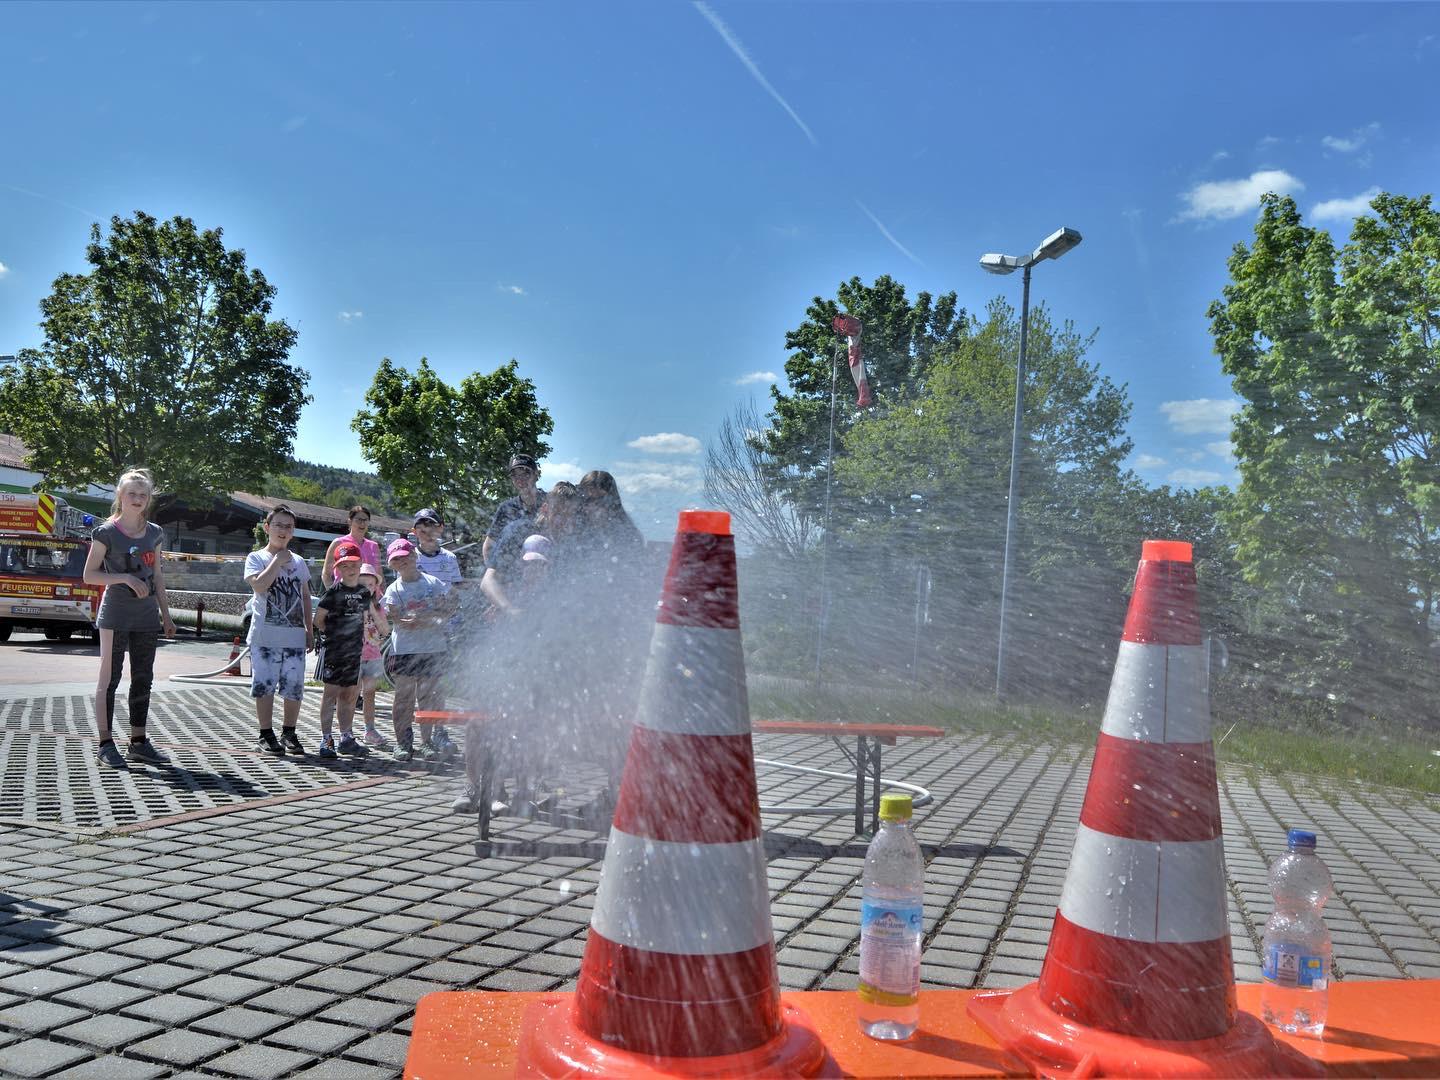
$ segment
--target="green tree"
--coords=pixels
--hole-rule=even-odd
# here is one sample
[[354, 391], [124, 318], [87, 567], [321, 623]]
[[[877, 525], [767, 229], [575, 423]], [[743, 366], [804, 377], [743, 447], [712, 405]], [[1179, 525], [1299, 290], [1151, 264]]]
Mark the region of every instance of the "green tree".
[[225, 248], [220, 228], [199, 232], [191, 220], [180, 216], [162, 223], [139, 211], [130, 219], [112, 217], [108, 237], [95, 225], [86, 251], [89, 273], [60, 275], [41, 304], [43, 345], [19, 352], [15, 365], [0, 374], [0, 424], [30, 447], [29, 466], [45, 475], [45, 483], [73, 487], [113, 481], [127, 465], [149, 466], [163, 491], [197, 497], [260, 486], [265, 476], [284, 468], [306, 394], [307, 373], [286, 361], [298, 335], [285, 321], [269, 317], [275, 291], [258, 269], [248, 268], [244, 251]]
[[278, 497], [293, 501], [322, 505], [323, 491], [320, 484], [313, 480], [309, 480], [290, 475], [284, 475], [273, 478], [267, 485], [266, 496]]
[[1243, 403], [1233, 433], [1242, 477], [1232, 514], [1239, 561], [1264, 598], [1261, 608], [1278, 645], [1268, 660], [1268, 673], [1298, 694], [1338, 699], [1359, 712], [1404, 714], [1432, 691], [1426, 617], [1434, 612], [1440, 551], [1440, 218], [1429, 199], [1383, 194], [1371, 201], [1373, 212], [1356, 220], [1349, 242], [1338, 252], [1328, 232], [1304, 225], [1292, 198], [1266, 195], [1252, 245], [1237, 245], [1228, 263], [1230, 281], [1209, 311], [1216, 350]]
[[352, 420], [364, 456], [376, 466], [381, 478], [393, 487], [398, 502], [410, 511], [426, 505], [473, 522], [509, 491], [508, 457], [516, 451], [542, 458], [551, 449], [542, 437], [553, 431], [553, 419], [538, 402], [533, 381], [518, 375], [518, 363], [513, 359], [488, 374], [472, 373], [453, 388], [437, 375], [424, 357], [414, 375], [384, 358], [365, 397], [366, 405]]
[[863, 321], [863, 348], [868, 376], [879, 407], [923, 384], [935, 357], [953, 349], [965, 336], [970, 325], [953, 291], [936, 299], [924, 291], [910, 301], [903, 285], [886, 275], [867, 286], [857, 276], [841, 283], [834, 299], [815, 297], [807, 309], [805, 321], [785, 335], [787, 390], [771, 387], [772, 407], [763, 447], [774, 475], [799, 515], [817, 520], [821, 515], [829, 424], [831, 371], [837, 365], [836, 457], [843, 453], [846, 433], [860, 417], [854, 406], [854, 389], [843, 355], [844, 339], [838, 337], [831, 323], [837, 314], [848, 313]]

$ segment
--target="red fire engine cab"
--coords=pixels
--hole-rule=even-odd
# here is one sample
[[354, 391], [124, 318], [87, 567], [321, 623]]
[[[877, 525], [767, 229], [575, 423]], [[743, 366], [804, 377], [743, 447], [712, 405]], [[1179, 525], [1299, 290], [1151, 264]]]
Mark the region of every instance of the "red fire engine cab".
[[87, 516], [49, 494], [17, 494], [0, 492], [0, 643], [8, 639], [14, 629], [41, 629], [49, 640], [66, 640], [79, 630], [99, 637], [94, 625], [104, 587], [84, 584], [83, 573], [89, 546]]

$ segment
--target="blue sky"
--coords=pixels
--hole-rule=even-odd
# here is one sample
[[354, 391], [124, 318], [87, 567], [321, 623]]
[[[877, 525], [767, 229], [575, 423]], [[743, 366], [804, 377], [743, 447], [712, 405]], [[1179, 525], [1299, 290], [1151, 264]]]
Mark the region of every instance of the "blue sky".
[[9, 105], [0, 114], [0, 354], [39, 343], [37, 304], [58, 272], [81, 270], [89, 222], [139, 210], [220, 227], [278, 289], [276, 311], [301, 331], [292, 359], [313, 375], [295, 453], [310, 460], [366, 468], [348, 424], [382, 355], [413, 367], [423, 355], [450, 381], [516, 357], [556, 420], [547, 481], [609, 467], [648, 534], [667, 536], [677, 507], [699, 503], [700, 448], [740, 399], [764, 399], [767, 372], [783, 378], [783, 333], [845, 277], [891, 274], [914, 291], [955, 291], [972, 311], [1001, 291], [1018, 306], [1020, 278], [990, 278], [976, 264], [985, 251], [1024, 252], [1062, 224], [1085, 234], [1079, 249], [1035, 271], [1033, 297], [1100, 336], [1090, 357], [1133, 398], [1134, 467], [1148, 482], [1194, 484], [1234, 479], [1225, 439], [1231, 391], [1211, 350], [1204, 310], [1224, 284], [1227, 252], [1249, 236], [1260, 191], [1281, 188], [1341, 237], [1368, 191], [1433, 192], [1440, 167], [1435, 91], [1440, 62], [1440, 7], [1428, 4], [670, 4], [266, 5], [0, 5]]

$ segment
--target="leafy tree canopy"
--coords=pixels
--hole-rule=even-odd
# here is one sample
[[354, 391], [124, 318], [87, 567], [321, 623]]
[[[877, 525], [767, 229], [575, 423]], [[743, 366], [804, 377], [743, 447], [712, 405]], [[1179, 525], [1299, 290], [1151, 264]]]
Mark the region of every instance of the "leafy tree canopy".
[[351, 425], [359, 435], [362, 452], [394, 490], [397, 501], [409, 511], [425, 506], [475, 522], [509, 490], [508, 459], [513, 452], [525, 452], [541, 459], [551, 448], [542, 438], [553, 430], [553, 419], [538, 402], [533, 381], [518, 375], [518, 363], [513, 359], [488, 374], [471, 373], [454, 388], [441, 379], [423, 357], [414, 375], [384, 358], [365, 397], [367, 407], [358, 412]]
[[198, 497], [255, 486], [286, 463], [306, 393], [307, 373], [286, 361], [298, 335], [285, 321], [269, 317], [275, 291], [258, 269], [247, 268], [245, 252], [225, 248], [220, 228], [198, 232], [192, 220], [178, 216], [163, 223], [138, 210], [133, 218], [112, 217], [108, 237], [95, 225], [86, 251], [89, 273], [60, 275], [41, 304], [44, 344], [20, 352], [14, 365], [0, 376], [0, 425], [21, 438], [31, 450], [29, 463], [51, 485], [80, 488], [91, 482], [111, 483], [127, 465], [149, 466], [163, 491]]

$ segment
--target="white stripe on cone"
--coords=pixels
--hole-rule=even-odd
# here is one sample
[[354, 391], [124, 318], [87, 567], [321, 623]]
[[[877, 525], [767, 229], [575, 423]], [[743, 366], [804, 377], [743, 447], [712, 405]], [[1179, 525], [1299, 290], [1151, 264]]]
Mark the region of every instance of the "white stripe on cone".
[[731, 843], [667, 842], [638, 837], [612, 827], [602, 881], [591, 926], [611, 942], [659, 953], [687, 955], [711, 955], [737, 953], [772, 943], [765, 853], [762, 839]]
[[657, 621], [637, 712], [636, 723], [651, 730], [690, 735], [743, 735], [751, 732], [741, 635], [735, 628], [683, 627]]
[[1131, 941], [1186, 943], [1210, 941], [1229, 934], [1222, 840], [1188, 841], [1141, 841], [1113, 836], [1079, 824], [1059, 910], [1071, 922], [1098, 933]]
[[1103, 733], [1119, 738], [1151, 742], [1188, 743], [1209, 742], [1211, 734], [1208, 692], [1208, 673], [1204, 646], [1160, 645], [1121, 641], [1102, 726]]

